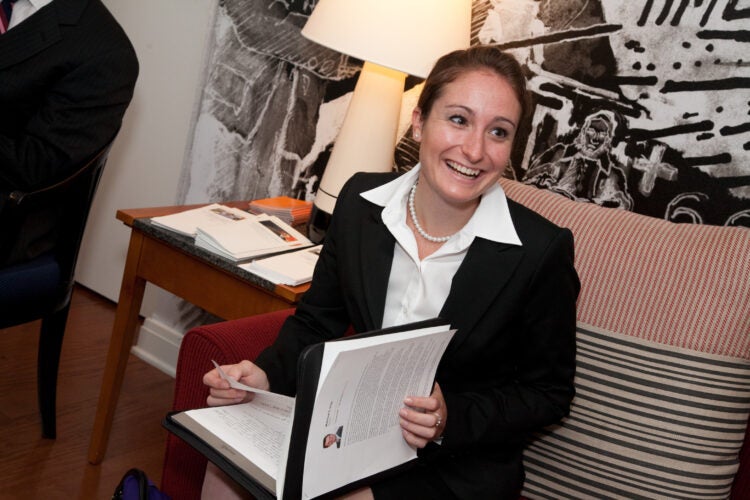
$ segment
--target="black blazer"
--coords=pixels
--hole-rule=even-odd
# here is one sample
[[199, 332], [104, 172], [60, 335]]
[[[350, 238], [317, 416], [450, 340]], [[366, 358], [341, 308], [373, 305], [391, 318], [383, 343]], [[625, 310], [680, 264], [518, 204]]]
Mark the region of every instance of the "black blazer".
[[[439, 366], [437, 376], [446, 400], [447, 416], [442, 446], [429, 446], [420, 452], [420, 458], [433, 464], [449, 488], [461, 498], [497, 498], [517, 496], [523, 479], [521, 452], [529, 433], [555, 422], [567, 414], [574, 392], [576, 301], [580, 286], [575, 269], [572, 232], [558, 227], [526, 208], [508, 199], [510, 213], [522, 246], [497, 243], [476, 238], [452, 281], [451, 290], [440, 314], [458, 330]], [[287, 320], [275, 344], [261, 354], [256, 363], [267, 372], [273, 391], [294, 394], [297, 355], [306, 345], [342, 335], [351, 323], [358, 332], [381, 327], [395, 240], [381, 220], [381, 208], [358, 195], [394, 178], [394, 174], [357, 174], [342, 188], [309, 291], [305, 294], [294, 315]]]
[[[138, 64], [135, 52], [125, 33], [100, 0], [54, 0], [0, 37], [0, 212], [6, 194], [15, 190], [30, 191], [52, 185], [68, 176], [111, 141], [120, 127], [124, 113], [131, 100], [138, 72]], [[58, 207], [47, 207], [34, 225], [25, 227], [20, 234], [4, 234], [0, 227], [0, 238], [12, 238], [14, 246], [9, 257], [0, 267], [31, 259], [49, 250], [55, 244]]]
[[0, 155], [0, 191], [29, 190], [53, 184], [72, 172], [74, 168], [100, 150], [113, 137], [120, 126], [123, 115], [131, 99], [138, 72], [138, 64], [135, 52], [124, 31], [99, 0], [55, 0], [0, 37]]

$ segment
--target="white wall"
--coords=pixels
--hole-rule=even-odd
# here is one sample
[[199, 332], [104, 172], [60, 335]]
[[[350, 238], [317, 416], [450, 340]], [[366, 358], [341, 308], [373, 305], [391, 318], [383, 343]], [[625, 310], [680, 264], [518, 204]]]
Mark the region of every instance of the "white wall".
[[[76, 281], [116, 302], [118, 298], [130, 231], [114, 217], [117, 209], [175, 204], [177, 185], [191, 125], [193, 111], [201, 84], [205, 48], [217, 0], [102, 0], [127, 32], [138, 55], [140, 70], [133, 100], [126, 114], [121, 131], [113, 147], [92, 208], [78, 262]], [[147, 315], [154, 306], [153, 290], [148, 289], [142, 312]]]

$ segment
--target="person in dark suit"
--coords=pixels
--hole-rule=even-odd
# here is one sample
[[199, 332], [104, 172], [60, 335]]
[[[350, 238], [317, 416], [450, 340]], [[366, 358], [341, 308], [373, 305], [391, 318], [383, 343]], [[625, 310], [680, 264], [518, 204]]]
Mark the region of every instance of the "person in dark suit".
[[325, 435], [323, 439], [323, 448], [329, 448], [335, 444], [337, 449], [341, 447], [341, 442], [343, 431], [343, 426], [339, 426], [335, 433], [330, 433]]
[[[131, 100], [139, 69], [136, 54], [126, 34], [100, 0], [54, 0], [47, 2], [20, 0], [14, 4], [9, 30], [0, 36], [0, 194], [16, 190], [31, 191], [51, 185], [65, 178], [112, 140], [120, 127], [123, 116]], [[48, 249], [43, 228], [36, 228], [33, 244], [28, 235], [18, 235], [19, 240], [13, 259], [30, 259]]]
[[[247, 360], [224, 369], [246, 384], [294, 395], [297, 358], [304, 346], [342, 336], [350, 324], [358, 332], [440, 316], [458, 330], [440, 362], [431, 397], [408, 397], [399, 413], [404, 440], [419, 450], [416, 465], [404, 472], [351, 493], [350, 498], [518, 498], [523, 482], [522, 449], [530, 434], [565, 417], [574, 394], [576, 300], [581, 286], [574, 265], [574, 246], [571, 231], [561, 228], [506, 197], [498, 182], [508, 163], [514, 139], [529, 106], [522, 69], [512, 57], [493, 47], [481, 46], [448, 54], [438, 61], [426, 81], [412, 119], [412, 133], [420, 145], [420, 163], [405, 174], [355, 174], [342, 189], [310, 287], [295, 312], [284, 325], [274, 345], [263, 352], [253, 364]], [[250, 399], [247, 394], [232, 389], [212, 370], [203, 377], [210, 390], [208, 405], [231, 404]]]

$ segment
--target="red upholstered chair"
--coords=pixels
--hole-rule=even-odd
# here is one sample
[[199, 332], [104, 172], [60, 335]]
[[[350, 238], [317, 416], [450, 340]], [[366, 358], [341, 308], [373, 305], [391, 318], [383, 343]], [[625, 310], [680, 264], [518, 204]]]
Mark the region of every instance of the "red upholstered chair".
[[[220, 364], [228, 364], [247, 359], [254, 359], [264, 348], [272, 343], [286, 317], [292, 313], [294, 309], [287, 309], [246, 318], [193, 328], [185, 336], [182, 342], [178, 360], [173, 407], [175, 411], [205, 407], [208, 391], [202, 382], [202, 375], [212, 368], [211, 359], [216, 360]], [[203, 456], [177, 437], [168, 435], [162, 478], [162, 489], [174, 499], [187, 500], [200, 498], [200, 494], [206, 461]]]

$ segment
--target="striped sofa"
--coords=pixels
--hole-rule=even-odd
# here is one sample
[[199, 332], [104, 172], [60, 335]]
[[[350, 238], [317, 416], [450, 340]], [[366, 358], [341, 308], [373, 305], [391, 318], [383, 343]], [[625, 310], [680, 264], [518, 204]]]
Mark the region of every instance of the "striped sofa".
[[[501, 181], [508, 196], [573, 231], [576, 241], [576, 266], [583, 284], [578, 303], [577, 393], [569, 418], [533, 436], [525, 454], [527, 477], [523, 493], [526, 498], [668, 498], [673, 499], [750, 498], [750, 444], [746, 432], [750, 407], [750, 233], [747, 229], [675, 224], [622, 211], [571, 201], [555, 194], [509, 180]], [[194, 329], [185, 335], [178, 362], [174, 410], [204, 406], [206, 392], [200, 380], [210, 358], [225, 363], [253, 357], [273, 339], [288, 310]], [[205, 459], [173, 436], [168, 438], [162, 481], [163, 491], [179, 499], [198, 498]]]
[[[524, 454], [527, 474], [523, 495], [532, 498], [631, 498], [709, 499], [729, 497], [738, 467], [738, 455], [745, 439], [750, 407], [750, 229], [678, 224], [571, 200], [512, 181], [502, 181], [507, 195], [575, 233], [576, 265], [582, 284], [578, 307], [576, 396], [568, 419], [536, 435]], [[750, 498], [745, 465], [733, 495], [737, 498]]]

